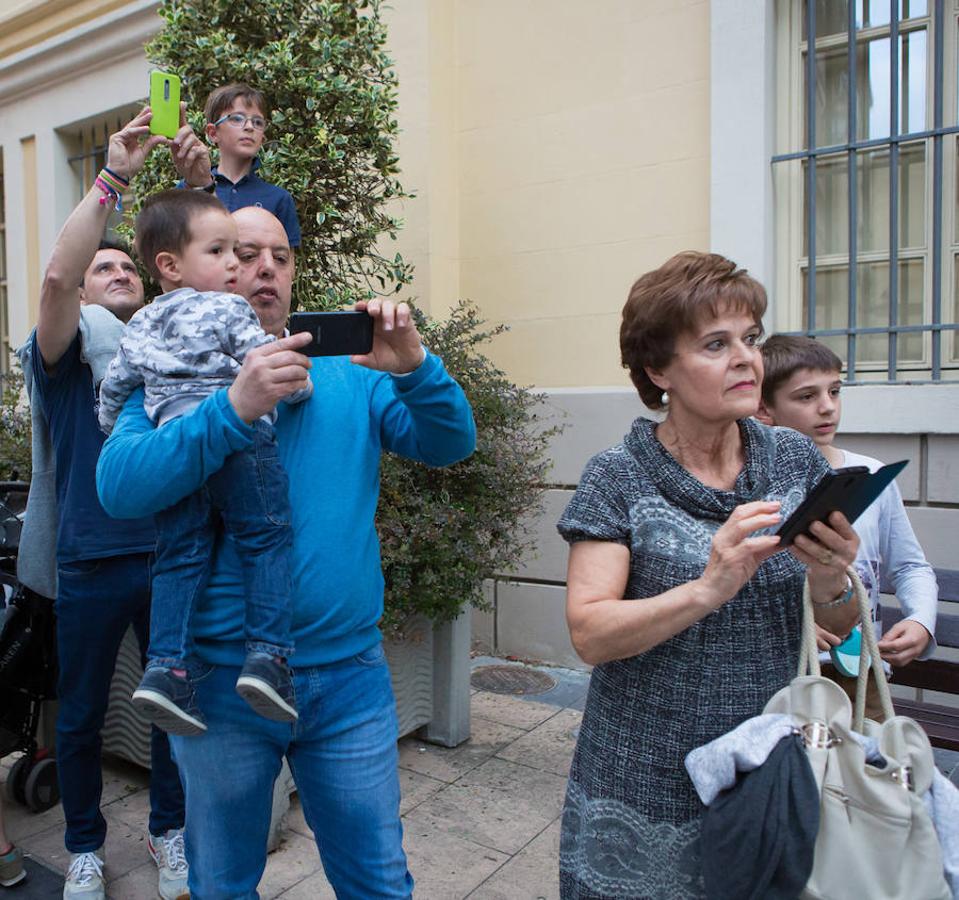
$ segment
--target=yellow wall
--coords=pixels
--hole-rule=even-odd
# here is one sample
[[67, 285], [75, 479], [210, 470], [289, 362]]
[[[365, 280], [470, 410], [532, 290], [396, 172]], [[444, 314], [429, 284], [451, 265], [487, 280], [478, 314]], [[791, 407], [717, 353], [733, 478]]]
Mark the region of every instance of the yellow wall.
[[21, 140], [23, 209], [22, 218], [26, 254], [29, 321], [33, 325], [37, 321], [40, 287], [40, 252], [39, 248], [37, 178], [37, 157], [36, 138], [31, 136]]
[[401, 159], [406, 186], [420, 195], [407, 208], [407, 226], [400, 244], [418, 266], [414, 290], [436, 314], [455, 299], [454, 291], [477, 302], [491, 320], [508, 322], [512, 330], [495, 344], [493, 356], [518, 382], [544, 386], [584, 386], [628, 383], [618, 363], [618, 315], [632, 280], [680, 249], [708, 247], [709, 199], [709, 27], [707, 2], [654, 3], [643, 0], [527, 0], [457, 0], [453, 3], [403, 3], [391, 15], [391, 42], [400, 78]]
[[84, 23], [109, 11], [128, 5], [128, 0], [25, 0], [0, 0], [0, 59], [68, 29]]

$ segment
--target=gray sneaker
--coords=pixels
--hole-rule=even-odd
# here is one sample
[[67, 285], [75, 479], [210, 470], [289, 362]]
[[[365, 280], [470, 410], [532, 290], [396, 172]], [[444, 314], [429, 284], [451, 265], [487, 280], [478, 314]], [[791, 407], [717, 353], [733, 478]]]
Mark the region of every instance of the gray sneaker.
[[236, 684], [236, 691], [258, 714], [274, 721], [295, 722], [299, 716], [295, 707], [294, 690], [291, 671], [285, 660], [260, 652], [253, 651], [247, 653], [244, 664]]
[[185, 856], [183, 834], [183, 828], [172, 829], [160, 836], [148, 835], [148, 848], [159, 870], [158, 894], [162, 900], [189, 900], [190, 896], [188, 885], [188, 866]]
[[103, 873], [103, 847], [98, 850], [80, 853], [71, 853], [71, 858], [64, 886], [63, 895], [64, 900], [70, 900], [75, 897], [81, 900], [105, 900]]
[[22, 881], [27, 876], [24, 868], [22, 851], [17, 847], [11, 845], [8, 851], [0, 855], [0, 887], [11, 887]]

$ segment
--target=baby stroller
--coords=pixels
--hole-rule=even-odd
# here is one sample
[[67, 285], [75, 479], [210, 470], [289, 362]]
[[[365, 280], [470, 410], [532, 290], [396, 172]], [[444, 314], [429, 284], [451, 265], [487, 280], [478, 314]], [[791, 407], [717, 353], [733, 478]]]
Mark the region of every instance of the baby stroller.
[[37, 735], [43, 702], [55, 699], [57, 673], [55, 620], [52, 600], [39, 595], [19, 583], [16, 577], [16, 563], [23, 510], [29, 485], [22, 482], [0, 482], [0, 633], [0, 759], [18, 750], [24, 753], [12, 766], [6, 781], [7, 799], [26, 805], [36, 813], [53, 807], [59, 800], [56, 764], [50, 749], [38, 746]]

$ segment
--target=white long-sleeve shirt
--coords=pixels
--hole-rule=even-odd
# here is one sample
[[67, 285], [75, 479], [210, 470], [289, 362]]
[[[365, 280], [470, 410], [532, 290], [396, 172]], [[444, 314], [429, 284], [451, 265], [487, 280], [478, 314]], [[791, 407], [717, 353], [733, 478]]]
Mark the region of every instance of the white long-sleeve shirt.
[[[869, 594], [878, 638], [881, 634], [881, 623], [878, 616], [880, 583], [891, 585], [906, 618], [919, 622], [933, 637], [919, 658], [928, 658], [936, 650], [935, 629], [937, 612], [938, 586], [933, 569], [927, 561], [910, 523], [897, 485], [894, 480], [878, 498], [856, 521], [853, 526], [861, 541], [855, 564], [856, 568]], [[864, 466], [874, 472], [884, 464], [873, 458], [843, 450], [842, 467]]]

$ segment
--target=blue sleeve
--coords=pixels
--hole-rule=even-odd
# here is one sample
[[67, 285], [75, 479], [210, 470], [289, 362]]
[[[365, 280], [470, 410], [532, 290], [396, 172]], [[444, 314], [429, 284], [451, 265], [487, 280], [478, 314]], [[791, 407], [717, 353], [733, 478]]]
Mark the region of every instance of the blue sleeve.
[[172, 505], [197, 490], [212, 474], [220, 469], [228, 455], [252, 445], [254, 430], [237, 417], [223, 389], [208, 397], [191, 412], [156, 428], [144, 412], [144, 391], [140, 388], [132, 394], [122, 410], [112, 433], [103, 446], [97, 466], [97, 490], [104, 509], [115, 518], [133, 518], [153, 514]]
[[282, 196], [279, 202], [276, 214], [278, 219], [282, 222], [287, 233], [290, 245], [293, 249], [301, 244], [301, 231], [294, 201], [290, 194], [282, 188]]
[[414, 372], [404, 377], [384, 376], [375, 384], [371, 400], [374, 416], [379, 417], [382, 446], [395, 453], [436, 467], [451, 465], [471, 455], [476, 445], [476, 430], [471, 408], [463, 390], [447, 372], [439, 357], [427, 353], [425, 360]]

